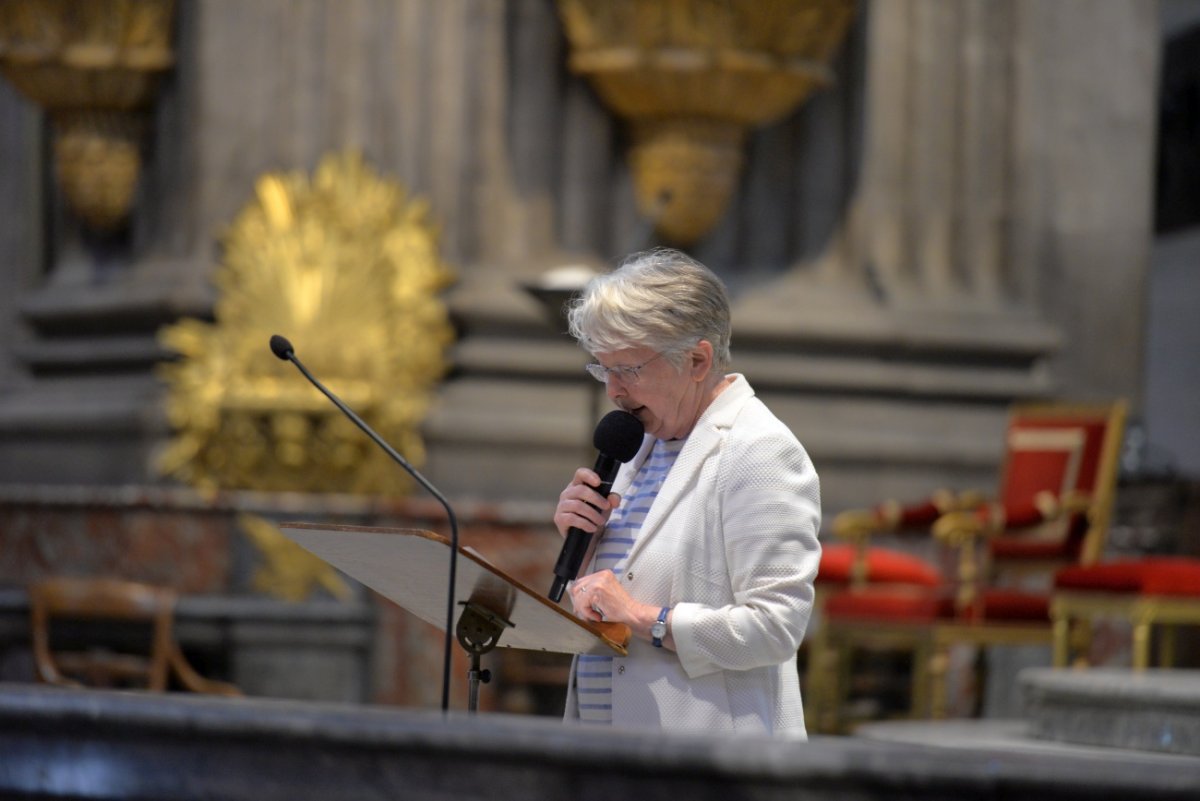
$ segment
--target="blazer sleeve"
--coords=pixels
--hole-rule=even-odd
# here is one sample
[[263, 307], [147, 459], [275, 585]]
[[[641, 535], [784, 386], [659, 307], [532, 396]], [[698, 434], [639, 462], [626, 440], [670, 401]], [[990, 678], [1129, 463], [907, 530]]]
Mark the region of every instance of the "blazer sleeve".
[[733, 603], [718, 607], [683, 601], [674, 607], [671, 626], [677, 653], [686, 673], [693, 678], [720, 670], [744, 670], [779, 664], [795, 657], [810, 618], [814, 596], [813, 585], [819, 562], [820, 497], [818, 476], [802, 445], [776, 420], [778, 429], [747, 437], [729, 437], [721, 451], [716, 485], [718, 514], [709, 524], [721, 527], [706, 542], [720, 546], [713, 567], [723, 569], [731, 586]]

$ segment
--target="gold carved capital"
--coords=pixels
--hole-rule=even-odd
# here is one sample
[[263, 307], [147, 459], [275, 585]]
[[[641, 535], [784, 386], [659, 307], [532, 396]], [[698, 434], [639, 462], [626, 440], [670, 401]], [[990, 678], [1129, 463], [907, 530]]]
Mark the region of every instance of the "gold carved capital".
[[7, 0], [0, 4], [0, 71], [17, 90], [48, 113], [54, 127], [54, 153], [60, 185], [73, 211], [91, 230], [106, 231], [121, 227], [130, 212], [141, 166], [140, 147], [146, 112], [153, 104], [161, 76], [174, 65], [171, 43], [175, 1], [171, 0]]
[[692, 243], [710, 230], [720, 218], [737, 183], [742, 163], [741, 150], [748, 129], [790, 114], [816, 87], [830, 80], [829, 60], [847, 31], [854, 12], [854, 0], [556, 0], [570, 46], [570, 69], [589, 78], [604, 104], [633, 124], [634, 144], [630, 155], [640, 212], [656, 221], [660, 234], [680, 244]]

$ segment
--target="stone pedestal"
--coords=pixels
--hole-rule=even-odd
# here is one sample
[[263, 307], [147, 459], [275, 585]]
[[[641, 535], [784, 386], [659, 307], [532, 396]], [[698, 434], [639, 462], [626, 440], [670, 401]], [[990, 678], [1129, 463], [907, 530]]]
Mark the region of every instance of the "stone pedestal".
[[1173, 778], [1178, 788], [1194, 794], [1196, 785], [1187, 784], [1182, 772], [1200, 765], [1200, 693], [1200, 670], [1150, 670], [1138, 673], [1120, 669], [1075, 670], [1026, 667], [1016, 679], [1025, 700], [1025, 718], [966, 720], [879, 722], [857, 727], [855, 734], [866, 739], [949, 749], [983, 750], [998, 755], [1036, 755], [1049, 759], [1083, 757], [1100, 764], [1129, 760]]
[[1159, 751], [1200, 756], [1200, 670], [1149, 670], [1142, 672], [1118, 669], [1098, 669], [1083, 671], [1044, 669], [1022, 670], [1019, 681], [1025, 696], [1032, 735], [1043, 740], [1147, 751]]

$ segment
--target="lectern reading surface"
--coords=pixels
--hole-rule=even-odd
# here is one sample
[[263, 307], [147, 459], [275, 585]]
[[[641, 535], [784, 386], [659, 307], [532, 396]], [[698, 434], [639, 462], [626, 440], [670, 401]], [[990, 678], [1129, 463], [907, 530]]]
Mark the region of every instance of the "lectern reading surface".
[[[284, 523], [279, 527], [286, 536], [325, 561], [437, 628], [444, 629], [447, 593], [445, 568], [449, 558], [450, 541], [434, 533], [422, 530]], [[504, 629], [497, 645], [504, 647], [574, 654], [625, 655], [630, 633], [623, 624], [584, 622], [508, 576], [473, 552], [460, 547], [455, 592], [456, 605], [478, 607], [512, 624]]]

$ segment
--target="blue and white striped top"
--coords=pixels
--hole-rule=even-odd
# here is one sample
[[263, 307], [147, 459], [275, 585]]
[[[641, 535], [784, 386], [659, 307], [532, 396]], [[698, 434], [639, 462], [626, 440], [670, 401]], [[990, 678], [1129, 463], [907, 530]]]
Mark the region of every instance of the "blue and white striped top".
[[[652, 504], [684, 444], [685, 440], [656, 440], [649, 456], [640, 468], [620, 505], [613, 513], [606, 528], [597, 544], [593, 565], [593, 572], [607, 569], [620, 573]], [[600, 724], [612, 724], [612, 676], [613, 658], [609, 656], [584, 654], [578, 657], [575, 679], [579, 702], [579, 716], [582, 721]]]

